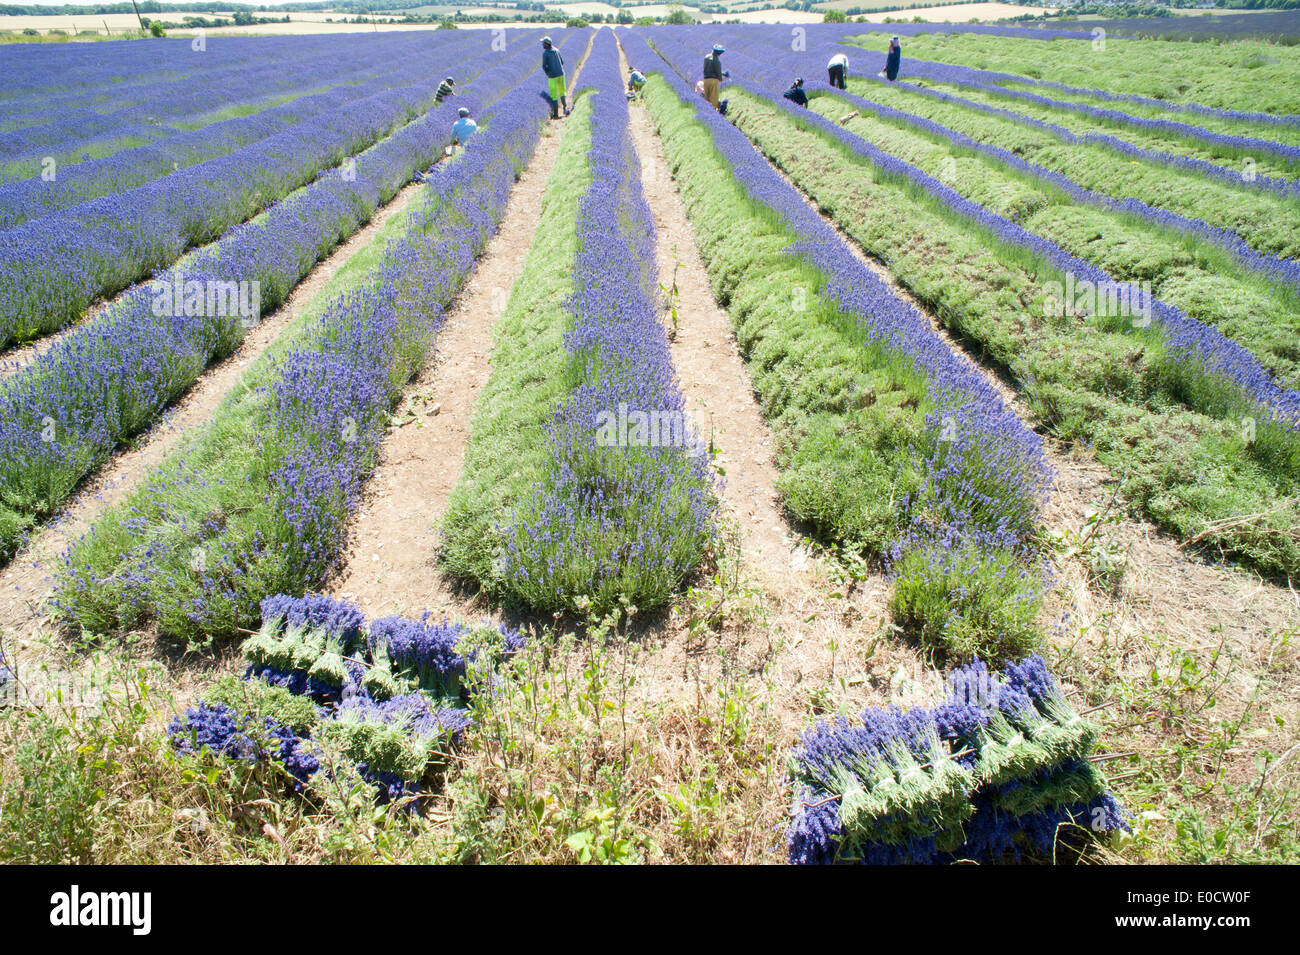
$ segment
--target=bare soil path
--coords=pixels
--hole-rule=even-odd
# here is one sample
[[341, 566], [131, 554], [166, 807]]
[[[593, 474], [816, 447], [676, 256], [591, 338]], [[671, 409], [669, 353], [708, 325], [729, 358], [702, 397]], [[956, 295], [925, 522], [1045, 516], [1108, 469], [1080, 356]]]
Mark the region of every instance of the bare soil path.
[[235, 353], [209, 368], [181, 399], [161, 415], [149, 430], [137, 436], [80, 487], [58, 518], [36, 531], [28, 546], [0, 571], [0, 631], [7, 647], [24, 650], [38, 633], [49, 628], [46, 610], [61, 554], [107, 509], [125, 498], [187, 435], [210, 420], [217, 407], [238, 384], [246, 368], [265, 351], [346, 262], [371, 242], [388, 219], [405, 209], [423, 186], [415, 182], [405, 187], [364, 225], [309, 272], [278, 310], [265, 317], [247, 335]]
[[630, 107], [632, 137], [641, 161], [642, 187], [655, 224], [660, 287], [676, 290], [677, 327], [670, 334], [673, 359], [690, 414], [701, 437], [712, 438], [716, 450], [715, 463], [726, 476], [722, 502], [737, 524], [741, 552], [746, 562], [762, 575], [765, 584], [781, 588], [797, 584], [798, 570], [807, 565], [807, 554], [798, 548], [798, 536], [786, 520], [775, 485], [779, 474], [773, 456], [776, 440], [759, 410], [728, 314], [717, 304], [685, 208], [672, 179], [662, 145], [644, 106], [635, 102]]

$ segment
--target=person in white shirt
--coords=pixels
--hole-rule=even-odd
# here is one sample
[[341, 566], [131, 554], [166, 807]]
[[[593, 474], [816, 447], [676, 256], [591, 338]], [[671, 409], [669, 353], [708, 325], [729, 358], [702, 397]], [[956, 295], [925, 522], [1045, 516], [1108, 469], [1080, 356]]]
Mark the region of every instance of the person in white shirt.
[[845, 83], [849, 64], [847, 56], [843, 52], [835, 54], [827, 63], [828, 75], [828, 82], [833, 88], [846, 89]]

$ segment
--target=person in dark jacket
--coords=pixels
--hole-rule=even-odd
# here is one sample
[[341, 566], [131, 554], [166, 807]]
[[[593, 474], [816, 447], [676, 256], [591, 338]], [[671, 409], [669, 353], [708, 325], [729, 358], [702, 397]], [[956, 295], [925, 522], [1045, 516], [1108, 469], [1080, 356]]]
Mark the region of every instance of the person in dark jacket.
[[797, 77], [789, 88], [783, 93], [783, 97], [801, 106], [807, 107], [808, 103], [808, 99], [804, 87], [804, 77]]
[[543, 38], [542, 70], [548, 79], [548, 95], [551, 105], [553, 119], [559, 119], [559, 109], [563, 106], [566, 117], [571, 112], [567, 104], [567, 93], [563, 60], [558, 50], [554, 48], [551, 38], [548, 36]]
[[897, 35], [891, 38], [885, 68], [886, 77], [890, 82], [895, 81], [898, 75], [901, 59], [901, 44]]
[[446, 97], [454, 95], [454, 79], [448, 75], [442, 82], [437, 89], [435, 94], [437, 103], [441, 103]]
[[705, 97], [715, 109], [721, 110], [719, 95], [720, 84], [724, 77], [729, 77], [729, 72], [723, 69], [720, 57], [725, 52], [725, 48], [719, 44], [714, 44], [711, 54], [704, 58], [703, 79], [704, 93]]

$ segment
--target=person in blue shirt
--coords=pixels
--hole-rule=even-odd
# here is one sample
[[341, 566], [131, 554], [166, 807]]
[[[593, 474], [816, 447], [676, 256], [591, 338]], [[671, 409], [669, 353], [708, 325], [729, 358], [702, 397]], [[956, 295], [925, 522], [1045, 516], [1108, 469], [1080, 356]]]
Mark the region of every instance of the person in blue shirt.
[[569, 115], [570, 111], [567, 105], [567, 93], [563, 60], [558, 50], [554, 48], [551, 38], [547, 36], [542, 39], [543, 50], [542, 61], [542, 69], [548, 80], [548, 97], [551, 104], [552, 118], [559, 119], [559, 108], [563, 105], [565, 116]]
[[646, 82], [646, 77], [638, 70], [633, 66], [629, 71], [629, 76], [627, 88], [627, 95], [630, 99], [643, 88]]
[[452, 126], [452, 138], [453, 144], [463, 147], [468, 139], [478, 129], [475, 121], [469, 117], [469, 110], [462, 106], [458, 111], [458, 119]]

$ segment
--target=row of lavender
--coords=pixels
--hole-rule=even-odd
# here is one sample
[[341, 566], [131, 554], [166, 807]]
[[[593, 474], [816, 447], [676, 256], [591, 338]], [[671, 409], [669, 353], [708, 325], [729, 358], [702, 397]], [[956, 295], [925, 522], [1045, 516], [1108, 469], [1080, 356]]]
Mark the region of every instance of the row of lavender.
[[1090, 758], [1100, 730], [1071, 707], [1040, 657], [1033, 656], [1007, 667], [999, 679], [978, 661], [950, 674], [948, 699], [933, 709], [868, 708], [857, 721], [842, 717], [822, 721], [805, 733], [791, 756], [789, 771], [796, 789], [787, 836], [792, 864], [915, 864], [1058, 860], [1064, 847], [1080, 848], [1087, 839], [1129, 829], [1128, 818]]
[[[1213, 226], [1199, 219], [1180, 215], [1166, 209], [1153, 207], [1135, 198], [1118, 199], [1080, 186], [1065, 175], [1024, 159], [1004, 148], [979, 141], [921, 116], [886, 106], [853, 94], [835, 90], [815, 80], [810, 89], [827, 91], [857, 108], [886, 120], [904, 123], [954, 147], [986, 156], [1043, 184], [1060, 190], [1074, 201], [1134, 217], [1151, 226], [1216, 246], [1236, 258], [1243, 266], [1264, 276], [1290, 294], [1300, 293], [1300, 262], [1257, 252], [1239, 235], [1229, 229]], [[800, 56], [785, 53], [778, 47], [765, 47], [761, 62], [778, 66], [786, 73], [799, 68]], [[781, 83], [776, 73], [766, 73], [766, 77]], [[1300, 189], [1300, 183], [1286, 183], [1288, 189]], [[1234, 173], [1235, 181], [1241, 181], [1240, 173]]]
[[[67, 618], [93, 632], [110, 632], [152, 617], [164, 633], [195, 639], [229, 635], [256, 620], [258, 602], [266, 593], [304, 591], [319, 585], [342, 550], [349, 516], [374, 465], [392, 406], [409, 377], [424, 365], [441, 322], [442, 310], [458, 291], [500, 219], [515, 178], [539, 142], [545, 107], [525, 81], [483, 116], [484, 126], [461, 154], [436, 166], [425, 187], [366, 270], [355, 274], [325, 302], [320, 317], [296, 328], [253, 366], [210, 424], [167, 460], [122, 505], [109, 511], [69, 550], [57, 601]], [[532, 71], [517, 65], [497, 68], [501, 74]]]
[[[80, 481], [105, 461], [120, 441], [146, 427], [162, 409], [188, 388], [211, 362], [230, 353], [265, 313], [275, 307], [322, 256], [369, 218], [376, 208], [444, 152], [456, 108], [448, 103], [358, 156], [350, 176], [338, 170], [271, 208], [264, 217], [243, 226], [151, 282], [135, 287], [91, 322], [77, 328], [34, 361], [0, 384], [0, 554], [11, 555], [33, 523], [57, 509]], [[477, 91], [464, 96], [469, 105], [488, 106], [521, 81], [535, 65], [523, 50], [479, 79]], [[250, 294], [218, 301], [212, 290], [236, 289]]]
[[692, 428], [676, 378], [658, 304], [654, 225], [640, 189], [640, 167], [631, 138], [616, 41], [611, 30], [597, 33], [544, 197], [538, 232], [498, 327], [490, 378], [479, 400], [464, 469], [442, 522], [441, 562], [450, 574], [473, 581], [497, 597], [538, 610], [604, 615], [630, 604], [643, 608], [662, 605], [702, 560], [713, 538], [717, 501], [707, 448]]
[[[0, 136], [0, 161], [87, 149], [102, 137], [156, 139], [176, 132], [172, 125], [203, 120], [204, 116], [237, 105], [299, 95], [303, 89], [332, 83], [332, 74], [351, 72], [351, 64], [338, 56], [339, 49], [319, 42], [309, 46], [284, 50], [283, 56], [268, 55], [235, 63], [209, 56], [207, 49], [195, 50], [185, 43], [168, 44], [168, 49], [188, 74], [123, 90], [107, 85], [109, 96], [91, 94], [91, 99], [102, 100], [87, 108], [84, 90], [70, 96], [37, 97], [24, 111], [21, 103], [8, 104], [4, 129]], [[331, 70], [321, 70], [322, 61], [336, 60]], [[106, 70], [111, 68], [112, 54], [103, 52]], [[380, 51], [374, 48], [369, 58], [377, 58]]]
[[[238, 116], [189, 128], [189, 124], [172, 127], [156, 126], [147, 143], [107, 152], [101, 142], [95, 143], [97, 158], [59, 162], [57, 157], [32, 156], [26, 176], [0, 186], [0, 229], [7, 230], [22, 223], [109, 193], [126, 191], [195, 164], [222, 156], [322, 114], [400, 85], [405, 74], [393, 71], [389, 57], [376, 49], [371, 56], [340, 62], [337, 70], [323, 75], [318, 64], [308, 64], [306, 75], [295, 75], [290, 87], [296, 94], [287, 102], [280, 102], [284, 97], [257, 99], [240, 103]], [[403, 58], [421, 53], [411, 50]]]
[[431, 620], [428, 612], [418, 620], [392, 616], [366, 622], [359, 608], [347, 602], [313, 594], [300, 598], [278, 595], [261, 601], [262, 627], [242, 645], [247, 668], [242, 679], [220, 678], [199, 703], [172, 721], [167, 731], [179, 755], [212, 755], [268, 766], [295, 792], [307, 792], [318, 772], [337, 782], [353, 773], [375, 788], [377, 800], [414, 810], [431, 779], [473, 724], [468, 706], [477, 692], [491, 687], [501, 666], [525, 645], [525, 636], [510, 629]]
[[[417, 58], [400, 70], [409, 84], [348, 104], [228, 154], [188, 168], [156, 182], [43, 217], [0, 234], [0, 343], [37, 337], [77, 319], [96, 298], [114, 293], [175, 261], [186, 249], [212, 240], [276, 200], [311, 182], [321, 172], [344, 162], [337, 175], [350, 178], [356, 174], [344, 161], [431, 108], [447, 62], [439, 55], [428, 61]], [[502, 56], [483, 55], [490, 42], [486, 37], [460, 41], [453, 49], [462, 70], [474, 73]], [[433, 61], [443, 66], [430, 75]]]
[[[1300, 392], [1280, 386], [1249, 351], [1236, 342], [1139, 288], [1133, 294], [1144, 296], [1142, 309], [1149, 305], [1156, 326], [1163, 332], [1171, 360], [1181, 365], [1187, 379], [1205, 379], [1203, 392], [1215, 396], [1214, 403], [1240, 406], [1240, 401], [1225, 400], [1220, 383], [1230, 383], [1258, 412], [1266, 424], [1293, 433], [1300, 425]], [[1076, 281], [1090, 281], [1102, 288], [1116, 288], [1124, 285], [1097, 267], [1066, 252], [1057, 244], [1030, 233], [1021, 226], [963, 197], [941, 181], [890, 155], [820, 115], [795, 109], [776, 92], [789, 77], [764, 63], [741, 55], [732, 58], [743, 63], [746, 80], [738, 80], [742, 87], [804, 121], [838, 141], [882, 171], [911, 182], [1003, 242], [1025, 249], [1061, 274], [1072, 274]], [[825, 84], [813, 83], [813, 90]]]
[[1185, 138], [1222, 147], [1240, 155], [1270, 156], [1294, 173], [1300, 173], [1300, 147], [1254, 136], [1230, 135], [1179, 121], [1145, 117], [1113, 109], [1049, 97], [1005, 86], [983, 75], [983, 71], [968, 67], [921, 60], [909, 60], [909, 73], [936, 83], [968, 88], [993, 94], [1013, 101], [1045, 106], [1057, 111], [1072, 112], [1088, 118], [1138, 130]]
[[[668, 69], [664, 75], [673, 91], [684, 103], [692, 103], [729, 171], [753, 203], [777, 216], [794, 242], [785, 253], [813, 267], [820, 283], [819, 295], [853, 322], [864, 357], [875, 364], [874, 375], [898, 375], [917, 384], [924, 395], [915, 440], [895, 421], [879, 435], [837, 435], [837, 444], [865, 441], [859, 452], [876, 458], [885, 450], [880, 466], [895, 468], [898, 484], [890, 490], [891, 523], [900, 529], [885, 550], [895, 581], [895, 595], [908, 603], [922, 627], [943, 630], [951, 648], [970, 653], [973, 643], [1012, 644], [1034, 641], [1028, 633], [1011, 633], [1013, 619], [1031, 630], [1041, 588], [1034, 541], [1050, 476], [1038, 437], [1025, 426], [970, 361], [955, 354], [921, 314], [853, 256], [838, 235], [756, 151], [743, 134], [701, 100], [680, 76]], [[651, 31], [660, 56], [691, 77], [697, 55], [679, 44], [674, 31]], [[990, 615], [1006, 624], [1006, 632], [974, 634], [990, 622], [975, 608], [996, 590], [1009, 616]], [[630, 60], [652, 70], [656, 58], [639, 35], [623, 38]], [[974, 579], [987, 586], [989, 593], [975, 593]], [[800, 442], [805, 436], [796, 431], [787, 440]]]

